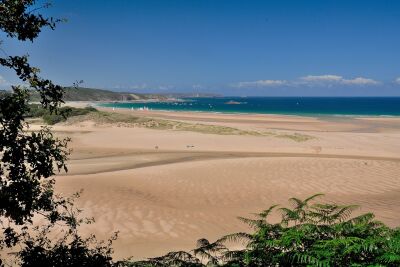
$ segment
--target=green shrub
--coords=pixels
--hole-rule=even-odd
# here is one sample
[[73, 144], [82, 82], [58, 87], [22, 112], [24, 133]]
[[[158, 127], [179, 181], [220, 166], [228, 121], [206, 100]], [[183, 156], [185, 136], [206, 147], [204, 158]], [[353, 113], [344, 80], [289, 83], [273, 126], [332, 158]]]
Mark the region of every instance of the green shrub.
[[59, 122], [64, 121], [67, 119], [61, 116], [62, 115], [52, 114], [46, 114], [42, 117], [43, 119], [46, 124], [53, 125]]
[[33, 118], [45, 116], [44, 115], [49, 112], [45, 109], [39, 104], [30, 104], [29, 106], [29, 110], [26, 114], [26, 117], [33, 117]]
[[33, 104], [29, 105], [29, 111], [24, 115], [27, 117], [35, 118], [40, 117], [43, 119], [46, 124], [53, 125], [57, 123], [65, 121], [70, 117], [78, 116], [81, 115], [85, 115], [92, 112], [98, 112], [96, 111], [98, 110], [93, 107], [78, 108], [70, 107], [62, 107], [58, 109], [57, 113], [53, 112], [51, 114], [49, 110], [43, 108], [40, 104]]

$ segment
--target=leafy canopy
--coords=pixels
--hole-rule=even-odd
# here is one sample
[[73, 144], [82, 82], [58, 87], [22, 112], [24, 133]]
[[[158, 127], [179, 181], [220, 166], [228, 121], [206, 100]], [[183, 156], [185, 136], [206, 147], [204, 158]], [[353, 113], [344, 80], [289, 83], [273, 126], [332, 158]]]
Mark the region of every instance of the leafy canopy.
[[[40, 70], [30, 65], [28, 61], [28, 56], [10, 56], [0, 47], [1, 52], [6, 56], [0, 58], [0, 66], [13, 70], [26, 86], [11, 86], [11, 93], [0, 94], [0, 245], [1, 257], [6, 256], [7, 264], [26, 266], [111, 266], [111, 243], [116, 237], [111, 238], [108, 243], [98, 243], [94, 237], [84, 238], [78, 234], [78, 226], [82, 223], [89, 223], [93, 220], [79, 219], [80, 211], [73, 206], [73, 199], [60, 198], [54, 194], [54, 181], [51, 177], [58, 171], [62, 169], [67, 170], [66, 162], [69, 151], [66, 146], [69, 139], [59, 139], [54, 136], [48, 127], [43, 127], [40, 131], [27, 132], [29, 126], [25, 119], [27, 114], [30, 110], [28, 102], [30, 92], [35, 91], [40, 97], [41, 109], [46, 110], [45, 114], [51, 118], [60, 112], [59, 108], [63, 100], [64, 91], [62, 87], [49, 80], [39, 76]], [[43, 8], [48, 8], [48, 3], [40, 6], [33, 0], [0, 0], [0, 30], [10, 38], [14, 38], [20, 41], [33, 41], [37, 38], [44, 26], [54, 30], [56, 23], [62, 20], [45, 17], [38, 12]], [[46, 222], [39, 226], [33, 226], [32, 219], [40, 215]], [[6, 263], [0, 257], [0, 266]], [[10, 260], [11, 256], [15, 256], [15, 260]], [[59, 237], [52, 239], [48, 236]], [[12, 253], [7, 253], [7, 249]]]

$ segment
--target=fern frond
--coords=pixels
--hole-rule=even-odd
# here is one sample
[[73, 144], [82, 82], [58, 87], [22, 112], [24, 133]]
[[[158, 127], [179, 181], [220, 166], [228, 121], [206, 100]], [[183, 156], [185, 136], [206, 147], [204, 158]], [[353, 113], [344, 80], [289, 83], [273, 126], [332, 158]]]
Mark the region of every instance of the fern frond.
[[239, 220], [248, 225], [252, 228], [254, 229], [258, 229], [262, 227], [263, 225], [267, 225], [266, 224], [264, 220], [256, 219], [251, 219], [243, 217], [237, 217]]
[[148, 260], [143, 262], [147, 262], [152, 266], [188, 266], [193, 265], [200, 266], [200, 260], [195, 257], [191, 254], [185, 251], [178, 251], [174, 252], [170, 252], [165, 255], [160, 257], [150, 258]]
[[210, 244], [210, 243], [207, 239], [203, 238], [202, 239], [198, 239], [197, 242], [197, 247], [202, 247], [211, 245]]
[[305, 202], [297, 198], [291, 198], [290, 197], [289, 202], [293, 207], [295, 209], [299, 209], [305, 206]]
[[371, 213], [368, 213], [349, 219], [347, 222], [355, 224], [368, 223], [372, 221], [375, 217], [375, 215]]
[[253, 237], [252, 235], [247, 233], [241, 232], [237, 233], [235, 233], [226, 235], [217, 240], [216, 242], [222, 243], [229, 242], [236, 242], [234, 243], [240, 242], [243, 244], [247, 244]]
[[263, 211], [260, 213], [258, 213], [258, 216], [261, 218], [266, 219], [277, 206], [280, 206], [278, 205], [273, 205], [271, 206], [267, 209]]
[[301, 217], [300, 214], [301, 213], [297, 210], [292, 210], [288, 208], [279, 208], [280, 213], [281, 211], [282, 217], [282, 223], [286, 225], [290, 222], [295, 221], [299, 221]]
[[221, 260], [225, 261], [231, 261], [240, 260], [243, 256], [245, 252], [244, 250], [236, 250], [232, 251], [227, 251], [221, 256]]
[[310, 201], [322, 196], [324, 196], [324, 194], [322, 193], [319, 193], [315, 194], [305, 199], [304, 202], [307, 203]]
[[301, 253], [296, 253], [294, 257], [294, 260], [296, 263], [305, 264], [308, 266], [325, 267], [329, 267], [330, 265], [329, 261], [325, 260], [320, 260], [317, 258], [313, 256]]

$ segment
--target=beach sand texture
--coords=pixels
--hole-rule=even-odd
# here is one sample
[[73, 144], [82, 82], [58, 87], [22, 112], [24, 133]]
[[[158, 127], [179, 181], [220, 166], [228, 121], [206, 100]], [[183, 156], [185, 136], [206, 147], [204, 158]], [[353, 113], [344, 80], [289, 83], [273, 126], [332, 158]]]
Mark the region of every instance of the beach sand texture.
[[[68, 195], [81, 189], [85, 190], [78, 202], [85, 215], [95, 217], [95, 224], [82, 227], [83, 232], [94, 233], [101, 238], [106, 238], [114, 231], [120, 231], [119, 238], [115, 243], [116, 259], [133, 256], [137, 259], [160, 255], [169, 251], [194, 248], [197, 239], [204, 237], [212, 240], [228, 233], [250, 230], [238, 220], [236, 216], [249, 216], [274, 204], [286, 204], [289, 197], [306, 197], [316, 193], [324, 193], [326, 201], [361, 205], [359, 212], [373, 211], [378, 218], [393, 227], [400, 223], [400, 119], [370, 118], [328, 118], [324, 119], [289, 116], [243, 115], [167, 112], [138, 112], [115, 110], [115, 112], [195, 123], [218, 125], [261, 131], [272, 131], [284, 136], [222, 135], [183, 131], [148, 129], [137, 127], [120, 127], [83, 122], [70, 125], [58, 125], [53, 128], [59, 135], [72, 137], [72, 152], [68, 174], [62, 173], [56, 177], [56, 192]], [[312, 136], [310, 140], [297, 142], [283, 135], [296, 133]]]

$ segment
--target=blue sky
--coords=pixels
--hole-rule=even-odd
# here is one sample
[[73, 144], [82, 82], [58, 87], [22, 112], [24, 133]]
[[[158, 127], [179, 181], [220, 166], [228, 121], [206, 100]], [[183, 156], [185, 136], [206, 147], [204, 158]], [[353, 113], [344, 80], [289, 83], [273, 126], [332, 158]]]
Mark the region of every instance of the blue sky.
[[[48, 15], [69, 19], [67, 23], [60, 24], [55, 31], [46, 30], [33, 44], [6, 40], [2, 46], [9, 55], [30, 53], [31, 62], [42, 69], [42, 75], [64, 85], [70, 85], [76, 80], [85, 80], [84, 86], [136, 92], [212, 92], [228, 95], [257, 95], [286, 96], [295, 95], [346, 96], [359, 95], [363, 96], [380, 95], [400, 96], [400, 1], [391, 0], [328, 1], [313, 1], [193, 0], [162, 0], [115, 0], [77, 1], [53, 0], [53, 7], [45, 11]], [[6, 86], [17, 81], [10, 71], [0, 69], [0, 86]]]

